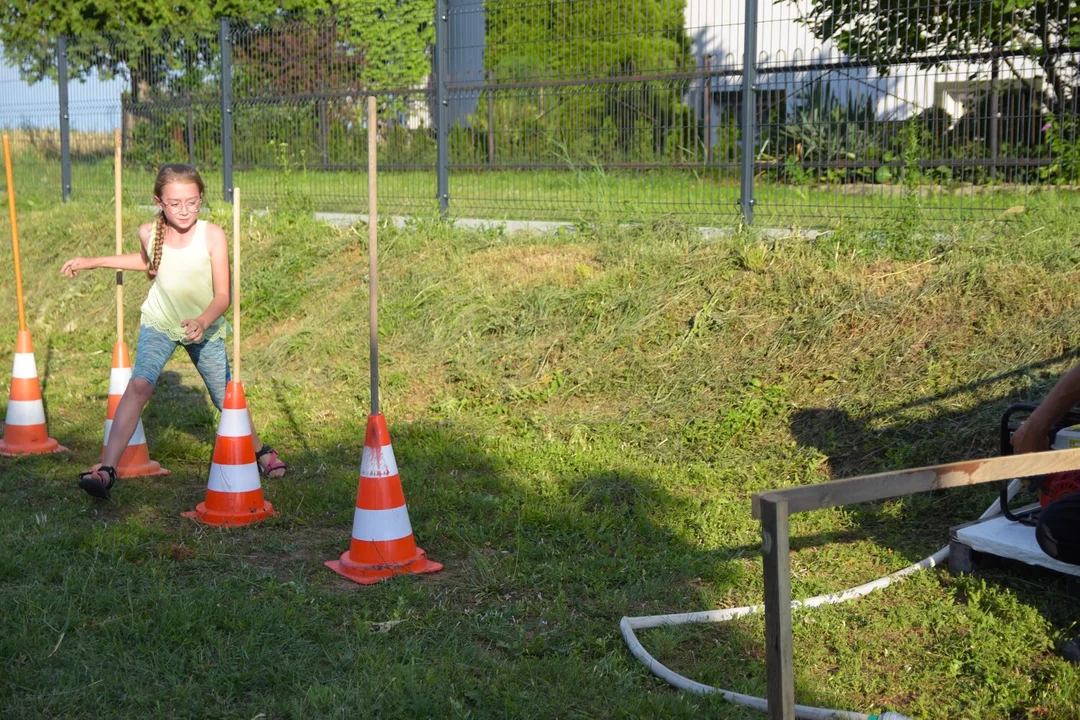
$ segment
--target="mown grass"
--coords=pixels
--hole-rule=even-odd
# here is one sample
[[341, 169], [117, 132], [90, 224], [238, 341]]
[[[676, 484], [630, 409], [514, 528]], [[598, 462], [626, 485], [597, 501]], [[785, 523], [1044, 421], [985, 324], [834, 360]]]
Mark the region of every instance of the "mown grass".
[[[289, 212], [245, 221], [244, 378], [259, 430], [291, 466], [290, 477], [264, 486], [281, 515], [259, 526], [225, 532], [178, 518], [202, 498], [217, 418], [192, 368], [178, 355], [143, 417], [153, 457], [174, 471], [168, 478], [121, 482], [112, 504], [92, 502], [74, 487], [75, 473], [98, 457], [113, 333], [111, 272], [88, 273], [73, 282], [57, 275], [64, 258], [112, 249], [111, 210], [78, 204], [21, 208], [26, 301], [53, 435], [72, 448], [72, 455], [0, 461], [0, 717], [693, 717], [758, 718], [719, 700], [675, 693], [632, 659], [618, 634], [619, 617], [756, 603], [762, 591], [757, 529], [748, 509], [752, 492], [839, 476], [994, 454], [998, 414], [1012, 401], [1038, 398], [1070, 364], [1080, 336], [1077, 296], [1080, 262], [1075, 216], [1051, 206], [942, 232], [911, 205], [872, 226], [844, 225], [814, 240], [762, 240], [746, 234], [706, 241], [670, 218], [635, 227], [607, 223], [546, 236], [464, 231], [424, 222], [381, 232], [382, 395], [418, 541], [446, 570], [359, 589], [321, 566], [347, 547], [367, 405], [366, 228], [334, 229]], [[1073, 630], [1075, 607], [1055, 574], [1009, 566], [959, 578], [937, 569], [863, 600], [794, 616], [798, 702], [866, 711], [887, 708], [929, 718], [1076, 717], [1080, 707], [1080, 675], [1053, 651]], [[976, 488], [793, 517], [792, 591], [798, 598], [855, 585], [915, 561], [943, 545], [949, 525], [972, 518], [994, 498], [992, 488]], [[762, 622], [754, 617], [728, 626], [648, 631], [641, 638], [658, 657], [693, 678], [751, 694], [764, 690]], [[10, 363], [17, 320], [12, 299], [0, 305], [0, 364]], [[128, 273], [128, 327], [134, 329], [147, 280]], [[11, 267], [6, 236], [0, 261]], [[128, 228], [146, 218], [131, 210]]]

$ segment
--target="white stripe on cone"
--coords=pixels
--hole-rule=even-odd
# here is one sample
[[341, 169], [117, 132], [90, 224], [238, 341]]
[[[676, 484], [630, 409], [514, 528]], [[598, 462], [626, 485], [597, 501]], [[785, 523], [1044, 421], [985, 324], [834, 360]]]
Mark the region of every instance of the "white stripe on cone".
[[[146, 440], [142, 423], [140, 419], [134, 432], [127, 445], [128, 447], [146, 444]], [[114, 421], [106, 419], [105, 423], [104, 438], [103, 445], [107, 446], [108, 444], [113, 422]]]
[[412, 535], [412, 531], [406, 504], [396, 508], [385, 510], [371, 510], [356, 508], [354, 514], [354, 521], [352, 531], [352, 537], [357, 540], [364, 541], [388, 541], [397, 540]]
[[20, 425], [25, 426], [42, 425], [46, 423], [43, 405], [40, 399], [28, 401], [9, 400], [6, 414], [5, 423], [11, 425]]
[[377, 478], [388, 477], [399, 474], [392, 445], [386, 445], [376, 450], [365, 446], [363, 450], [360, 475], [367, 478]]
[[261, 488], [258, 467], [257, 463], [253, 463], [241, 465], [224, 465], [212, 463], [208, 480], [208, 490], [227, 493], [236, 493], [253, 491]]
[[24, 379], [31, 379], [37, 377], [35, 360], [33, 353], [16, 353], [14, 356], [13, 370], [12, 374], [13, 378]]
[[123, 395], [126, 389], [132, 375], [132, 368], [112, 368], [110, 374], [109, 395]]
[[244, 409], [223, 409], [221, 415], [217, 435], [227, 437], [244, 437], [252, 435], [250, 425], [248, 412], [246, 408]]

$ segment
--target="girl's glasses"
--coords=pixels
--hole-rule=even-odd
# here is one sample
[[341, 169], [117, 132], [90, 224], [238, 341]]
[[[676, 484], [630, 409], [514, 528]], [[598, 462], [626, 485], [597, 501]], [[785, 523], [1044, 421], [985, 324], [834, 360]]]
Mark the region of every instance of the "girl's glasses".
[[201, 206], [202, 198], [190, 200], [186, 202], [172, 201], [163, 203], [164, 208], [169, 212], [173, 214], [177, 214], [186, 209], [189, 213], [194, 214], [198, 212]]

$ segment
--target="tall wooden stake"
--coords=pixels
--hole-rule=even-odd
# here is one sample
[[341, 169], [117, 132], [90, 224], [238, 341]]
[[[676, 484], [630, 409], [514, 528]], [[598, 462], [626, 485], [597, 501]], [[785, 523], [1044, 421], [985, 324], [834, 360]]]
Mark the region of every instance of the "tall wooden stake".
[[[115, 205], [115, 235], [116, 255], [123, 255], [122, 206], [122, 145], [121, 132], [118, 127], [114, 132], [114, 183]], [[116, 279], [117, 343], [122, 343], [124, 339], [123, 271], [116, 270]]]
[[377, 158], [376, 98], [369, 95], [367, 113], [368, 141], [369, 237], [369, 288], [370, 354], [371, 414], [376, 415], [380, 412], [378, 362], [378, 326], [377, 303], [378, 278], [377, 253], [377, 186], [376, 182]]
[[3, 134], [3, 143], [7, 190], [14, 262], [19, 323], [19, 331], [26, 331], [26, 325], [21, 270], [14, 188], [9, 135]]
[[764, 606], [768, 715], [769, 720], [795, 720], [793, 653], [793, 633], [791, 621], [790, 564], [788, 505], [786, 500], [762, 499], [760, 503], [762, 516], [762, 551], [764, 578]]
[[232, 299], [233, 309], [233, 340], [234, 370], [233, 379], [239, 382], [241, 378], [240, 325], [240, 195], [239, 188], [234, 187], [232, 195], [233, 215], [233, 295]]

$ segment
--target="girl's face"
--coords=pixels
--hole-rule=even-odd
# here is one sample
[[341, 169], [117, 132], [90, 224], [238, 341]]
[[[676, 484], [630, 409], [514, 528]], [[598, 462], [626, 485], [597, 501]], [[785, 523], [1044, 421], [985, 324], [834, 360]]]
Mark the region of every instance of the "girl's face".
[[196, 222], [202, 199], [198, 186], [194, 183], [173, 182], [164, 186], [160, 197], [154, 199], [165, 214], [166, 218], [173, 226], [182, 231], [189, 229]]

